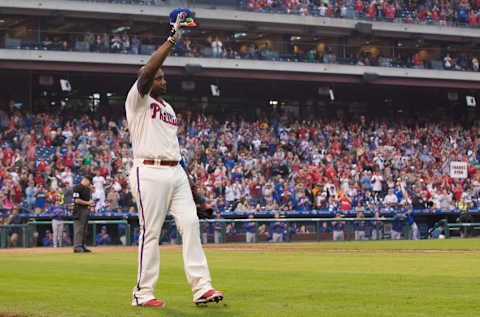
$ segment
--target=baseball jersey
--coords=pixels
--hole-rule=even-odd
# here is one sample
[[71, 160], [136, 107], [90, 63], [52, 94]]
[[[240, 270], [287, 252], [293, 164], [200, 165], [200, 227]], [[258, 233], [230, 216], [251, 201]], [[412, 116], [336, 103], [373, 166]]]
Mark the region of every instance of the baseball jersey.
[[148, 92], [145, 96], [141, 95], [137, 87], [136, 81], [129, 91], [125, 104], [127, 121], [132, 144], [134, 158], [139, 159], [156, 159], [178, 161], [181, 159], [180, 150], [177, 135], [177, 121], [175, 113], [173, 109], [167, 102], [162, 99], [155, 100]]
[[92, 182], [96, 192], [103, 192], [104, 190], [104, 185], [106, 182], [104, 177], [102, 176], [95, 176], [94, 178], [93, 176]]
[[61, 220], [62, 220], [65, 215], [65, 208], [62, 206], [51, 206], [49, 210], [49, 212], [52, 216], [52, 219]]

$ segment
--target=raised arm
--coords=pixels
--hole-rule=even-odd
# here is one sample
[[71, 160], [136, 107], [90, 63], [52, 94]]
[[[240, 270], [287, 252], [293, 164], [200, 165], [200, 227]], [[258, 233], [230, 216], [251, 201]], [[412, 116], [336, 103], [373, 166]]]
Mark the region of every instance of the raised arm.
[[163, 64], [166, 58], [169, 54], [171, 49], [175, 46], [177, 41], [181, 39], [181, 25], [182, 27], [181, 18], [181, 13], [178, 13], [176, 22], [172, 25], [170, 25], [170, 33], [167, 39], [157, 50], [150, 58], [146, 65], [141, 68], [138, 79], [137, 83], [137, 87], [139, 92], [142, 96], [146, 95], [150, 90], [153, 84], [154, 79], [156, 74], [158, 70]]

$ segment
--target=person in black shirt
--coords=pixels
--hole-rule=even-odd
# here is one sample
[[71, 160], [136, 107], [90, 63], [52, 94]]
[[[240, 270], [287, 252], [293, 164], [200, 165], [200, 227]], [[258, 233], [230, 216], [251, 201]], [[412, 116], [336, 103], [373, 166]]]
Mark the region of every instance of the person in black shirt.
[[74, 204], [74, 208], [72, 214], [72, 218], [74, 222], [74, 252], [77, 253], [88, 252], [92, 252], [86, 248], [86, 240], [88, 225], [88, 218], [90, 210], [93, 209], [94, 203], [91, 198], [90, 181], [88, 177], [83, 177], [80, 183], [74, 187], [73, 194]]

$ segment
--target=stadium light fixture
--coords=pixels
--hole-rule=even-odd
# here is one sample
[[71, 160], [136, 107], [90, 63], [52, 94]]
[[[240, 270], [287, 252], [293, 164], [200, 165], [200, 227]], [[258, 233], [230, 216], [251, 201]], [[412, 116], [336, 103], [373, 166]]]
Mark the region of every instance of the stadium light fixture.
[[210, 87], [211, 92], [212, 96], [220, 96], [220, 89], [217, 85], [211, 84]]
[[473, 96], [466, 96], [466, 105], [469, 107], [476, 107], [477, 105], [477, 101], [475, 97]]
[[112, 33], [118, 33], [130, 30], [130, 26], [121, 26], [117, 28], [112, 31]]
[[235, 40], [236, 39], [242, 38], [247, 36], [247, 33], [235, 33], [234, 36]]

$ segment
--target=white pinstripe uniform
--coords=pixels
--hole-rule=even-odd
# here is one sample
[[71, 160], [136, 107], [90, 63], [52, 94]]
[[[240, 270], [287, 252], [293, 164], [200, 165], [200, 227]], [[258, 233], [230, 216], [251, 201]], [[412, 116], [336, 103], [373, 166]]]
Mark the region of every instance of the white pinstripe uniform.
[[[129, 176], [130, 185], [138, 206], [140, 229], [137, 282], [133, 290], [133, 296], [132, 305], [137, 306], [145, 303], [154, 298], [153, 291], [158, 279], [160, 259], [159, 254], [159, 235], [168, 210], [173, 215], [179, 232], [182, 236], [184, 267], [187, 280], [192, 288], [194, 301], [212, 288], [210, 275], [206, 258], [201, 245], [198, 219], [195, 206], [187, 176], [181, 165], [171, 166], [164, 166], [159, 164], [161, 160], [177, 161], [181, 159], [177, 135], [177, 123], [174, 110], [168, 103], [161, 99], [155, 100], [148, 94], [142, 97], [135, 82], [128, 94], [125, 105], [128, 124], [133, 149], [134, 163]], [[146, 159], [155, 161], [155, 165], [146, 165], [142, 162]]]

